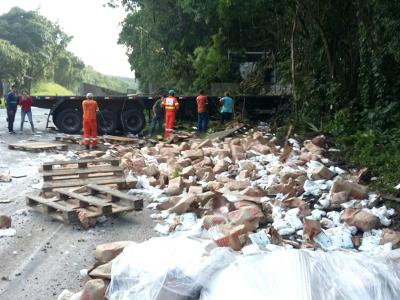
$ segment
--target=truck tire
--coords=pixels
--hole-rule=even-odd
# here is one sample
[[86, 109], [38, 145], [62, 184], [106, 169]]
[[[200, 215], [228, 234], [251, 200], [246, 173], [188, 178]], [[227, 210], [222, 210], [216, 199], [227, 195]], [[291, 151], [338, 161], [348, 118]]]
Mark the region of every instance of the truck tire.
[[142, 111], [132, 109], [125, 111], [122, 115], [122, 123], [124, 131], [129, 132], [135, 134], [140, 133], [143, 129], [145, 125], [145, 117]]
[[98, 133], [102, 135], [104, 134], [108, 134], [110, 135], [114, 133], [117, 127], [118, 123], [117, 115], [111, 111], [109, 110], [104, 109], [97, 113], [97, 123]]
[[69, 134], [75, 134], [80, 132], [82, 128], [82, 112], [78, 109], [71, 108], [67, 108], [59, 112], [56, 119], [56, 125], [61, 132]]

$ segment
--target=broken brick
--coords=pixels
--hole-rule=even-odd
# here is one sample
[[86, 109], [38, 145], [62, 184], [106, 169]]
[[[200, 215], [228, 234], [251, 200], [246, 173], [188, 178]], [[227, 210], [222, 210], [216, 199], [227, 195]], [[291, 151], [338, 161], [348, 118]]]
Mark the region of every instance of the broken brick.
[[251, 147], [251, 151], [252, 150], [258, 153], [265, 155], [270, 153], [271, 152], [269, 147], [265, 145], [260, 144], [256, 144]]
[[358, 199], [364, 199], [368, 197], [368, 187], [355, 183], [341, 179], [337, 179], [333, 184], [331, 189], [331, 193], [335, 193], [343, 191], [345, 191], [349, 192], [352, 197]]
[[237, 161], [240, 160], [244, 159], [246, 156], [245, 152], [243, 147], [239, 145], [232, 145], [231, 148], [231, 155], [233, 159]]
[[218, 174], [224, 172], [228, 170], [228, 163], [224, 160], [219, 160], [216, 164], [213, 169], [213, 172]]
[[168, 185], [167, 191], [166, 192], [170, 195], [177, 195], [182, 193], [184, 187], [183, 185], [183, 181], [182, 177], [175, 177], [177, 178], [170, 179]]
[[106, 263], [110, 261], [120, 254], [123, 250], [126, 247], [132, 243], [131, 241], [118, 241], [116, 242], [108, 243], [97, 245], [95, 253], [95, 257], [97, 261], [102, 263]]
[[144, 174], [148, 176], [152, 176], [156, 177], [160, 173], [158, 168], [157, 165], [153, 164], [148, 165], [150, 166], [145, 167], [143, 171], [144, 171]]
[[167, 210], [171, 213], [183, 214], [183, 213], [187, 212], [193, 208], [192, 205], [192, 204], [196, 203], [196, 196], [192, 194], [184, 196], [177, 204]]
[[267, 195], [267, 191], [259, 187], [255, 186], [250, 186], [244, 189], [245, 190], [240, 191], [240, 195], [241, 194], [252, 197], [263, 197]]
[[79, 300], [96, 300], [103, 299], [105, 298], [105, 294], [108, 284], [102, 279], [93, 279], [86, 282], [81, 296]]
[[184, 158], [190, 158], [192, 160], [199, 159], [197, 158], [201, 158], [205, 155], [204, 154], [202, 149], [198, 149], [196, 150], [190, 150], [182, 151], [182, 154]]
[[328, 180], [332, 179], [335, 175], [336, 174], [329, 169], [325, 166], [323, 165], [321, 166], [316, 168], [312, 170], [311, 178], [314, 180], [319, 180], [323, 179]]
[[190, 166], [183, 168], [181, 172], [181, 176], [187, 178], [190, 176], [194, 176], [195, 175], [195, 171], [193, 167], [193, 166], [190, 165]]
[[228, 213], [228, 218], [231, 223], [235, 225], [245, 224], [247, 222], [259, 221], [260, 218], [264, 217], [264, 215], [261, 210], [259, 206], [255, 204], [248, 204], [244, 206], [243, 206], [236, 210], [232, 211]]
[[247, 180], [231, 180], [226, 183], [226, 187], [230, 190], [232, 191], [243, 190], [250, 186], [250, 182]]
[[347, 191], [340, 191], [342, 192], [333, 193], [331, 194], [330, 203], [330, 208], [335, 209], [337, 209], [341, 207], [341, 205], [349, 200], [350, 193]]
[[374, 215], [366, 211], [361, 209], [348, 208], [346, 209], [345, 209], [341, 217], [341, 221], [342, 221], [351, 226], [355, 226], [358, 229], [364, 232], [365, 232], [369, 231], [378, 227], [380, 223], [378, 218]]
[[389, 229], [383, 229], [383, 233], [380, 242], [380, 244], [383, 245], [387, 243], [391, 243], [392, 244], [392, 248], [395, 249], [400, 248], [400, 232]]
[[6, 215], [0, 215], [0, 229], [6, 229], [11, 227], [11, 217], [10, 217]]
[[201, 186], [190, 186], [188, 192], [188, 194], [199, 194], [203, 193], [203, 187]]

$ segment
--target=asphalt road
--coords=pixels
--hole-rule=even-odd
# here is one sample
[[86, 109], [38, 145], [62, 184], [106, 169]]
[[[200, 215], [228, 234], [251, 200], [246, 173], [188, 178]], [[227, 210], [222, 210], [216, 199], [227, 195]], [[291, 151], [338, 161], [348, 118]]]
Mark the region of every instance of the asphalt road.
[[[143, 241], [155, 235], [152, 222], [147, 211], [130, 213], [115, 219], [110, 219], [85, 232], [80, 226], [65, 225], [39, 213], [30, 210], [25, 204], [25, 193], [39, 190], [35, 189], [40, 179], [38, 168], [43, 160], [55, 153], [32, 153], [8, 149], [8, 144], [17, 142], [21, 140], [48, 141], [53, 141], [56, 133], [45, 129], [47, 115], [47, 110], [33, 108], [33, 115], [34, 121], [39, 134], [31, 135], [29, 122], [24, 123], [25, 130], [23, 134], [10, 135], [7, 129], [5, 109], [0, 109], [0, 174], [9, 172], [13, 175], [26, 177], [15, 178], [9, 183], [0, 182], [0, 214], [5, 214], [12, 217], [12, 228], [16, 228], [17, 234], [12, 237], [0, 237], [0, 300], [25, 299], [37, 300], [56, 299], [64, 288], [76, 292], [82, 289], [82, 280], [79, 273], [81, 269], [89, 268], [94, 261], [94, 253], [96, 245], [108, 242], [123, 240]], [[20, 117], [18, 112], [15, 122], [15, 129], [19, 129]], [[3, 204], [2, 200], [11, 200]]]

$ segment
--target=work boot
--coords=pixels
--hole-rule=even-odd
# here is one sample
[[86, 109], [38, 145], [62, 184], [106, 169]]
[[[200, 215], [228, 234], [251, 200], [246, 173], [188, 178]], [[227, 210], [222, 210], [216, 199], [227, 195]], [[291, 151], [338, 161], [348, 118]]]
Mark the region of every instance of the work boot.
[[85, 145], [85, 149], [89, 150], [90, 148], [90, 146], [89, 145]]

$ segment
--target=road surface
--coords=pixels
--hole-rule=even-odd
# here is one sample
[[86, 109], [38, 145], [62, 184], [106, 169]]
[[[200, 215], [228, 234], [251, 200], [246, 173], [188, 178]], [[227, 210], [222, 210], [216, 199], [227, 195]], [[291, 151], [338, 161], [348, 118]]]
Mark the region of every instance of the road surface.
[[[24, 134], [10, 135], [7, 129], [5, 109], [0, 109], [0, 174], [9, 172], [13, 175], [26, 177], [15, 178], [9, 183], [0, 183], [0, 214], [5, 214], [12, 217], [12, 226], [17, 232], [16, 236], [0, 238], [0, 299], [5, 300], [25, 299], [36, 300], [56, 299], [63, 289], [68, 289], [74, 292], [81, 290], [83, 286], [79, 271], [90, 267], [94, 260], [94, 253], [96, 245], [107, 242], [122, 240], [131, 240], [139, 242], [154, 236], [153, 225], [148, 211], [130, 213], [116, 219], [109, 219], [105, 222], [97, 225], [92, 229], [85, 231], [79, 226], [65, 225], [39, 213], [29, 210], [25, 203], [25, 193], [35, 191], [41, 176], [37, 167], [50, 155], [55, 153], [32, 153], [8, 149], [8, 144], [17, 142], [21, 140], [48, 141], [53, 141], [56, 133], [45, 129], [48, 110], [33, 108], [33, 118], [39, 134], [31, 135], [29, 122], [25, 123]], [[20, 119], [18, 112], [15, 122], [15, 129], [19, 129]], [[79, 145], [72, 145], [69, 149], [79, 149]], [[10, 199], [8, 203], [3, 202]]]

